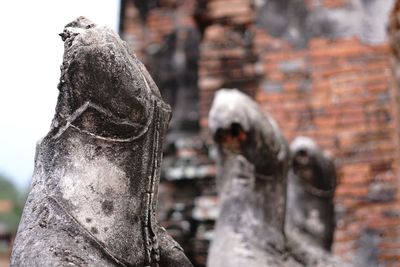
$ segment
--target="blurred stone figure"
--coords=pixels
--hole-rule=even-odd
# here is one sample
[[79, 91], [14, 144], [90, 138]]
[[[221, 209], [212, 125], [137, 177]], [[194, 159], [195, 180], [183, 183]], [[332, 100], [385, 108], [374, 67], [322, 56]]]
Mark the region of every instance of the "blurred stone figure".
[[274, 120], [264, 114], [255, 102], [249, 97], [237, 90], [222, 89], [216, 93], [209, 115], [209, 127], [218, 149], [218, 177], [218, 181], [220, 201], [220, 211], [215, 230], [214, 238], [209, 251], [208, 267], [219, 267], [228, 266], [232, 267], [281, 266], [296, 266], [295, 262], [284, 254], [285, 248], [285, 239], [283, 233], [285, 210], [285, 190], [287, 173], [289, 166], [289, 151], [288, 146]]
[[322, 150], [318, 146], [312, 139], [305, 137], [298, 137], [290, 144], [290, 148], [292, 155], [292, 167], [289, 172], [288, 183], [286, 221], [286, 233], [290, 238], [295, 240], [301, 247], [306, 242], [313, 246], [317, 246], [326, 250], [330, 251], [333, 240], [333, 235], [335, 227], [334, 210], [334, 205], [333, 198], [336, 185], [336, 175], [335, 168], [332, 157]]
[[260, 109], [256, 102], [246, 95], [235, 89], [222, 89], [216, 93], [209, 115], [209, 128], [217, 147], [218, 153], [218, 188], [220, 200], [220, 210], [212, 243], [209, 252], [208, 267], [256, 267], [271, 266], [275, 267], [316, 266], [324, 267], [331, 266], [347, 266], [332, 257], [324, 250], [307, 242], [302, 243], [303, 247], [299, 249], [286, 242], [284, 231], [286, 192], [286, 183], [290, 162], [290, 153], [287, 143], [274, 120]]
[[178, 244], [158, 224], [155, 218], [160, 167], [162, 142], [170, 117], [170, 107], [162, 101], [158, 89], [146, 69], [117, 34], [107, 27], [100, 27], [85, 18], [81, 17], [67, 25], [61, 35], [65, 48], [60, 81], [58, 88], [60, 92], [55, 114], [50, 131], [38, 145], [35, 162], [35, 170], [32, 186], [21, 221], [13, 250], [11, 266], [188, 266], [192, 266]]

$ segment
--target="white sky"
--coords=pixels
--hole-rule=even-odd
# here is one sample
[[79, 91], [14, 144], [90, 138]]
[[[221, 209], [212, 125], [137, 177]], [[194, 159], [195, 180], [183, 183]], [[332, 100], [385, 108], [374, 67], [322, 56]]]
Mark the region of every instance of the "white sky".
[[53, 115], [58, 93], [57, 86], [60, 74], [60, 66], [62, 62], [63, 44], [58, 34], [62, 32], [64, 25], [82, 15], [101, 25], [108, 25], [117, 31], [119, 16], [119, 0], [13, 0], [9, 1], [4, 0], [0, 2], [0, 172], [13, 180], [20, 188], [29, 185], [33, 169], [35, 146], [37, 141], [48, 132]]

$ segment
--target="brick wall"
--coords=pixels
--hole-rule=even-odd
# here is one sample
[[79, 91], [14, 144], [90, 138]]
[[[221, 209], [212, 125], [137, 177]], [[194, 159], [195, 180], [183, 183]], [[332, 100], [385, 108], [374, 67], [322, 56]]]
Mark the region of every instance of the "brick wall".
[[[142, 61], [147, 62], [147, 58], [148, 54], [153, 53], [152, 49], [157, 49], [165, 44], [165, 37], [178, 29], [195, 27], [194, 10], [196, 4], [196, 0], [187, 0], [183, 1], [175, 0], [163, 0], [155, 1], [151, 0], [145, 1], [124, 0], [120, 2], [123, 11], [121, 15], [121, 35], [128, 43], [133, 50]], [[140, 3], [137, 5], [144, 5], [143, 10], [139, 6], [135, 6], [135, 2]]]
[[209, 2], [204, 12], [209, 24], [205, 29], [200, 47], [199, 75], [200, 103], [201, 125], [205, 133], [207, 130], [207, 117], [213, 98], [215, 92], [221, 88], [237, 88], [252, 96], [256, 94], [258, 82], [258, 75], [255, 67], [258, 59], [255, 53], [254, 46], [254, 27], [253, 23], [254, 11], [250, 0], [216, 0]]

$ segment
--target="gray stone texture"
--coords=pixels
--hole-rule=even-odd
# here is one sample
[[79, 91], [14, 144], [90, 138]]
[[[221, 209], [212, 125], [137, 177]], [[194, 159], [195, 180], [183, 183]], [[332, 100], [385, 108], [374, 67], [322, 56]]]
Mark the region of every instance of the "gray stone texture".
[[336, 185], [336, 175], [335, 168], [332, 156], [325, 152], [310, 138], [301, 136], [294, 139], [290, 146], [292, 157], [292, 166], [288, 176], [287, 202], [286, 223], [286, 234], [293, 239], [299, 239], [298, 242], [302, 244], [306, 242], [312, 245], [317, 246], [330, 252], [335, 228], [335, 215], [333, 198]]
[[324, 5], [323, 1], [315, 0], [311, 0], [306, 4], [306, 0], [256, 0], [257, 20], [257, 25], [261, 28], [267, 30], [269, 34], [277, 37], [284, 38], [296, 45], [302, 47], [306, 46], [311, 38], [322, 37], [333, 39], [357, 36], [364, 42], [372, 44], [381, 43], [386, 40], [386, 31], [385, 27], [390, 9], [391, 9], [395, 0], [351, 0], [347, 1], [342, 5], [331, 7]]
[[[265, 115], [254, 101], [244, 94], [237, 90], [223, 89], [217, 92], [209, 116], [209, 127], [218, 147], [218, 178], [220, 202], [220, 212], [215, 231], [214, 238], [209, 251], [208, 266], [213, 267], [229, 266], [234, 267], [245, 266], [249, 267], [262, 266], [298, 266], [294, 260], [286, 255], [285, 248], [285, 239], [283, 233], [285, 206], [285, 199], [286, 177], [289, 166], [289, 150], [286, 142], [273, 119]], [[246, 135], [240, 137], [241, 133]]]
[[180, 247], [155, 220], [163, 138], [170, 119], [170, 108], [161, 98], [158, 88], [143, 65], [116, 33], [106, 27], [99, 27], [82, 16], [67, 25], [61, 35], [65, 47], [55, 116], [49, 132], [38, 145], [32, 187], [26, 203], [12, 253], [11, 266], [186, 266], [192, 266]]
[[287, 239], [284, 231], [286, 207], [286, 189], [287, 177], [290, 166], [290, 150], [275, 121], [258, 106], [250, 97], [235, 89], [222, 89], [216, 93], [209, 116], [209, 128], [217, 146], [218, 154], [218, 188], [220, 199], [220, 211], [215, 230], [214, 238], [209, 251], [208, 267], [221, 267], [225, 266], [236, 267], [252, 267], [271, 266], [275, 267], [318, 266], [347, 266], [332, 257], [329, 253], [317, 246], [307, 242], [301, 243], [302, 247]]

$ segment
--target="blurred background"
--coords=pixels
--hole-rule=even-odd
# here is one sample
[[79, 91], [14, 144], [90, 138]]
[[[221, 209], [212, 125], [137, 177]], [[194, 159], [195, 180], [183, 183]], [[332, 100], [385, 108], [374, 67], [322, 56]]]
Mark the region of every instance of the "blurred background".
[[400, 197], [399, 193], [400, 139], [398, 84], [400, 73], [397, 69], [400, 56], [396, 41], [400, 35], [400, 10], [395, 0], [186, 0], [44, 1], [2, 1], [0, 5], [2, 32], [0, 55], [1, 80], [0, 108], [0, 254], [5, 267], [33, 169], [35, 142], [47, 133], [54, 112], [63, 46], [59, 35], [64, 25], [82, 14], [98, 24], [105, 24], [116, 30], [148, 68], [159, 87], [164, 98], [173, 107], [173, 116], [164, 149], [164, 154], [159, 201], [159, 220], [183, 247], [195, 266], [205, 266], [207, 251], [218, 210], [218, 201], [215, 185], [215, 156], [207, 129], [207, 116], [215, 91], [221, 88], [238, 88], [258, 101], [264, 110], [275, 118], [288, 141], [299, 135], [309, 136], [335, 156], [339, 183], [335, 192], [336, 224], [333, 253], [343, 259], [364, 266], [397, 266], [400, 259]]

